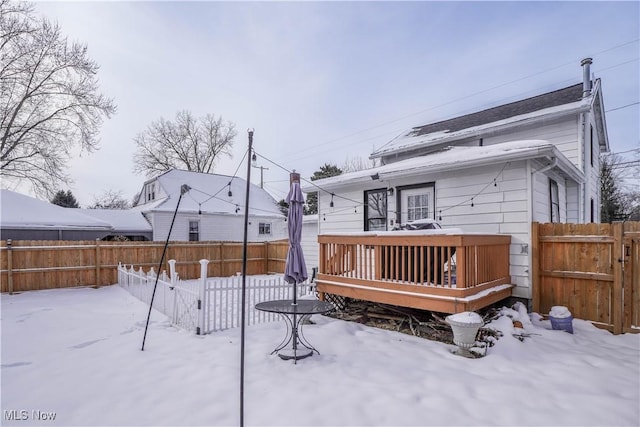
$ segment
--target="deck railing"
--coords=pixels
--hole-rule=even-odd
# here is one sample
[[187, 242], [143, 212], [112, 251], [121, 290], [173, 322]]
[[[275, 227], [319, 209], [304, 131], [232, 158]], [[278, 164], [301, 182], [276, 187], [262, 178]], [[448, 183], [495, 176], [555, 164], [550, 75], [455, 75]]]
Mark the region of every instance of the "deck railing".
[[507, 235], [453, 234], [432, 234], [405, 231], [401, 232], [367, 232], [356, 234], [318, 235], [320, 247], [319, 274], [326, 278], [347, 283], [387, 284], [391, 283], [463, 290], [483, 285], [492, 286], [511, 283], [509, 268], [509, 250], [511, 237]]

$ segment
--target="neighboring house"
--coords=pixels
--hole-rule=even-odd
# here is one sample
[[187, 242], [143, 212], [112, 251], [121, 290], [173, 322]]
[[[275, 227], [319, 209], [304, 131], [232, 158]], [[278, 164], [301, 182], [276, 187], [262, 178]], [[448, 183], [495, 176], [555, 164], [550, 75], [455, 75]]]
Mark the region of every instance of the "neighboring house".
[[0, 195], [1, 214], [0, 219], [0, 239], [27, 240], [108, 240], [120, 236], [125, 236], [132, 240], [148, 240], [151, 236], [151, 227], [139, 212], [66, 208], [12, 191], [2, 189]]
[[531, 299], [531, 222], [563, 222], [578, 223], [599, 222], [600, 203], [599, 184], [600, 154], [609, 150], [600, 79], [590, 81], [590, 58], [583, 62], [583, 82], [551, 92], [470, 114], [435, 123], [415, 127], [372, 153], [371, 158], [381, 162], [379, 167], [314, 181], [314, 185], [303, 185], [303, 191], [315, 191], [320, 187], [318, 202], [318, 234], [341, 232], [389, 230], [408, 221], [425, 218], [435, 219], [444, 227], [459, 227], [465, 232], [474, 232], [511, 235], [510, 273], [515, 286], [513, 296]]
[[[186, 185], [189, 189], [181, 198], [170, 239], [178, 241], [242, 241], [244, 236], [244, 224], [246, 180], [236, 177], [179, 170], [170, 170], [144, 183], [134, 210], [142, 212], [153, 228], [153, 240], [162, 241], [167, 239], [172, 220], [180, 195], [182, 186]], [[287, 239], [286, 218], [281, 212], [272, 196], [258, 186], [251, 184], [250, 188], [248, 241], [253, 242]]]
[[148, 241], [153, 239], [153, 231], [151, 225], [139, 211], [128, 209], [76, 209], [80, 212], [86, 215], [109, 223], [112, 228], [111, 234], [101, 239], [104, 240], [115, 240], [119, 239], [133, 241]]

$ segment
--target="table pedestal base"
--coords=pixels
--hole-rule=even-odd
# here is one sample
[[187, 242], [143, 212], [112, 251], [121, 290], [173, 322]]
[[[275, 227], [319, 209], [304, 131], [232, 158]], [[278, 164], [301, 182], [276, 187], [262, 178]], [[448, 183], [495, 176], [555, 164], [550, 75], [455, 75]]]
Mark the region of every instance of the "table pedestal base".
[[313, 350], [303, 349], [299, 350], [289, 349], [283, 349], [278, 352], [279, 357], [284, 360], [298, 360], [306, 358], [313, 354]]

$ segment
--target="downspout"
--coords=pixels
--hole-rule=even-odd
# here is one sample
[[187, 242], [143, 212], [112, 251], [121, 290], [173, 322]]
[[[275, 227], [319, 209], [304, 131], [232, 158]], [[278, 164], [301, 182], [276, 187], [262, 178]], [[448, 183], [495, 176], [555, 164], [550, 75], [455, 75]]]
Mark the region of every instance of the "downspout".
[[[557, 166], [558, 160], [556, 156], [552, 157], [550, 157], [551, 163], [537, 170], [533, 170], [532, 164], [532, 160], [527, 160], [527, 169], [528, 187], [527, 189], [529, 201], [529, 222], [532, 223], [535, 209], [534, 196], [535, 174], [542, 173], [549, 171]], [[532, 296], [533, 290], [532, 288], [533, 282], [531, 275], [533, 270], [533, 255], [531, 250], [528, 250], [527, 259], [528, 257], [528, 262], [527, 283], [526, 283], [529, 301], [532, 301], [533, 295]], [[528, 236], [529, 247], [532, 247], [532, 240], [531, 227], [529, 227]]]
[[579, 209], [578, 218], [579, 223], [585, 223], [587, 193], [586, 184], [588, 176], [587, 174], [586, 167], [587, 162], [584, 142], [585, 142], [585, 113], [580, 113], [579, 118], [578, 141], [578, 146], [579, 158], [581, 161], [582, 171], [585, 177], [584, 182], [580, 183], [580, 187], [578, 205]]
[[[581, 186], [581, 190], [582, 204], [581, 213], [579, 217], [581, 223], [586, 223], [586, 219], [587, 211], [591, 208], [589, 203], [591, 190], [590, 182], [591, 170], [590, 160], [586, 156], [587, 152], [586, 147], [586, 126], [588, 117], [586, 113], [580, 113], [579, 123], [578, 146], [582, 153], [582, 170], [585, 176], [585, 182]], [[592, 95], [592, 86], [590, 68], [592, 62], [592, 58], [584, 58], [581, 62], [583, 73], [583, 91], [582, 98], [584, 99]], [[589, 154], [592, 155], [591, 151], [593, 147], [589, 147]], [[592, 140], [588, 142], [592, 145]]]

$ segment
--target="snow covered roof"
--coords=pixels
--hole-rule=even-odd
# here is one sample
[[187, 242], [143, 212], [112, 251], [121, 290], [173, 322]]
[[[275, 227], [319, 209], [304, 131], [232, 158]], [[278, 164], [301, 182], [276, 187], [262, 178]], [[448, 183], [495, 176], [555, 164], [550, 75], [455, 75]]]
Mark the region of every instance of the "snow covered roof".
[[598, 91], [599, 85], [595, 87], [592, 96], [582, 99], [582, 83], [558, 90], [522, 100], [442, 121], [412, 128], [410, 131], [399, 136], [371, 154], [370, 158], [378, 158], [392, 154], [410, 151], [414, 149], [460, 139], [473, 136], [478, 136], [486, 131], [539, 119], [586, 111], [590, 108]]
[[306, 184], [302, 186], [303, 191], [308, 192], [318, 191], [316, 186], [326, 189], [338, 188], [345, 185], [371, 181], [375, 175], [381, 180], [404, 177], [427, 172], [434, 173], [450, 170], [454, 167], [458, 169], [535, 158], [554, 158], [558, 160], [557, 166], [573, 179], [578, 182], [582, 182], [584, 178], [582, 173], [559, 151], [555, 145], [543, 140], [521, 140], [485, 146], [475, 146], [471, 147], [461, 146], [448, 147], [441, 151], [368, 169], [317, 180], [310, 184]]
[[65, 208], [22, 194], [8, 190], [2, 188], [0, 195], [0, 224], [1, 228], [56, 229], [77, 229], [110, 230], [112, 226], [109, 222], [86, 215], [78, 209]]
[[[180, 203], [180, 212], [196, 212], [235, 215], [244, 211], [246, 184], [246, 180], [242, 178], [216, 174], [208, 174], [174, 169], [166, 172], [155, 178], [167, 196], [157, 200], [136, 207], [135, 209], [145, 212], [174, 212], [184, 183], [189, 186], [190, 190], [184, 194]], [[251, 183], [250, 190], [250, 215], [284, 217], [274, 199], [267, 191]], [[230, 188], [232, 194], [231, 198], [227, 195]]]
[[121, 210], [113, 209], [77, 209], [80, 213], [102, 221], [104, 221], [110, 224], [114, 230], [125, 232], [126, 231], [145, 231], [150, 232], [153, 230], [151, 226], [140, 211], [125, 209]]

